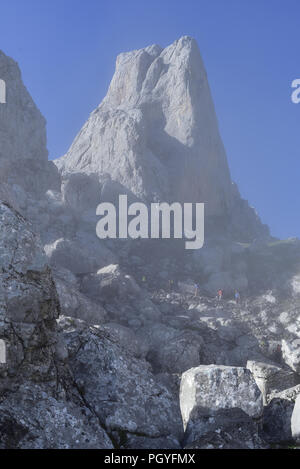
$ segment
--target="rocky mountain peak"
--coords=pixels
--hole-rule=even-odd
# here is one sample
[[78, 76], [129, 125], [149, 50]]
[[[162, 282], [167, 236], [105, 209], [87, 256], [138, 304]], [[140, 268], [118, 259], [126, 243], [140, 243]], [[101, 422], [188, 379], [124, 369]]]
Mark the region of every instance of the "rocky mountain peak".
[[194, 39], [183, 37], [164, 49], [156, 45], [139, 50], [119, 55], [116, 64], [116, 69], [107, 94], [100, 106], [93, 112], [75, 140], [68, 153], [61, 159], [56, 162], [62, 173], [75, 172], [97, 173], [101, 179], [107, 172], [113, 181], [117, 182], [136, 196], [149, 202], [155, 200], [193, 202], [207, 202], [207, 215], [223, 217], [230, 210], [231, 200], [231, 181], [224, 148], [219, 134], [217, 121], [205, 70], [197, 44]]

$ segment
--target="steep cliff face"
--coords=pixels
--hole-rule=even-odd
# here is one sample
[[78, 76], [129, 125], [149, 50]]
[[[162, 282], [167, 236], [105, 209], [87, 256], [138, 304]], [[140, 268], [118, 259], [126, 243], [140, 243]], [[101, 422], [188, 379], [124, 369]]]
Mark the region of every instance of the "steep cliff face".
[[219, 132], [206, 74], [197, 44], [194, 40], [188, 37], [183, 37], [168, 47], [163, 49], [156, 45], [139, 50], [119, 55], [116, 64], [116, 70], [106, 97], [83, 127], [66, 156], [56, 162], [63, 172], [71, 171], [96, 172], [100, 177], [109, 172], [112, 179], [120, 183], [139, 197], [149, 202], [155, 200], [191, 202], [207, 202], [208, 214], [222, 216], [230, 209], [231, 201], [230, 176], [225, 153]]
[[4, 381], [0, 379], [0, 390], [3, 386], [3, 382], [9, 388], [7, 381], [14, 378], [18, 383], [29, 377], [36, 381], [53, 381], [56, 387], [56, 378], [55, 363], [57, 335], [56, 330], [56, 320], [59, 315], [59, 302], [49, 268], [46, 263], [46, 257], [43, 252], [39, 237], [32, 232], [30, 224], [18, 213], [6, 204], [0, 203], [0, 337], [5, 339], [7, 347], [7, 366], [3, 365], [0, 371], [0, 376]]
[[[164, 49], [156, 45], [140, 50], [122, 54], [117, 59], [116, 70], [106, 97], [84, 126], [66, 155], [54, 163], [47, 160], [45, 121], [23, 84], [18, 65], [11, 59], [0, 53], [0, 75], [6, 83], [7, 103], [0, 105], [0, 198], [16, 208], [31, 221], [41, 236], [51, 266], [70, 270], [76, 274], [89, 274], [106, 265], [119, 263], [121, 258], [142, 250], [142, 257], [154, 251], [150, 240], [139, 249], [138, 243], [101, 242], [96, 236], [96, 208], [100, 201], [110, 200], [117, 203], [118, 194], [126, 194], [134, 200], [140, 199], [149, 203], [155, 201], [205, 202], [205, 249], [223, 251], [227, 260], [214, 268], [209, 265], [211, 256], [199, 256], [198, 266], [204, 282], [210, 281], [207, 275], [221, 271], [227, 279], [225, 283], [238, 288], [248, 285], [243, 272], [227, 273], [232, 270], [230, 248], [232, 240], [250, 243], [255, 239], [268, 237], [268, 228], [262, 225], [256, 214], [240, 196], [236, 186], [232, 183], [203, 63], [196, 42], [188, 37], [183, 37]], [[180, 243], [165, 256], [176, 257], [183, 251]], [[209, 289], [214, 291], [220, 280], [218, 275]], [[212, 254], [218, 257], [218, 251]]]
[[59, 187], [59, 176], [54, 164], [48, 161], [48, 154], [46, 146], [46, 121], [36, 106], [23, 83], [20, 70], [16, 62], [0, 51], [0, 77], [6, 84], [6, 103], [0, 104], [0, 184], [15, 185], [14, 192], [21, 194], [22, 190], [38, 196], [50, 188]]
[[106, 96], [100, 105], [92, 114], [76, 138], [67, 154], [55, 162], [64, 177], [68, 178], [68, 173], [80, 172], [97, 174], [102, 184], [107, 184], [107, 175], [112, 179], [110, 192], [126, 193], [129, 191], [139, 198], [147, 202], [159, 201], [200, 202], [206, 203], [207, 232], [230, 231], [231, 223], [235, 234], [242, 238], [249, 237], [255, 238], [267, 233], [261, 227], [260, 219], [253, 223], [254, 215], [248, 207], [242, 207], [244, 221], [246, 225], [249, 219], [250, 232], [247, 226], [240, 228], [232, 215], [237, 204], [236, 193], [232, 186], [225, 150], [219, 133], [217, 120], [206, 73], [197, 44], [194, 39], [184, 36], [164, 49], [157, 45], [119, 55], [116, 62], [116, 69]]
[[[24, 85], [19, 68], [15, 61], [0, 52], [0, 76], [6, 86], [6, 102], [0, 104], [0, 200], [8, 203], [33, 224], [34, 229], [41, 237], [43, 245], [49, 246], [46, 252], [51, 252], [52, 244], [64, 247], [61, 261], [60, 265], [65, 266], [65, 257], [68, 256], [68, 269], [73, 257], [73, 250], [77, 255], [75, 262], [85, 271], [96, 270], [107, 263], [102, 257], [109, 257], [110, 253], [103, 250], [98, 241], [95, 231], [96, 219], [88, 224], [82, 219], [78, 220], [78, 210], [86, 216], [86, 210], [90, 209], [95, 219], [95, 208], [100, 197], [100, 187], [98, 179], [92, 185], [88, 183], [82, 187], [82, 181], [78, 192], [82, 200], [82, 207], [78, 204], [76, 191], [72, 191], [72, 179], [66, 184], [62, 184], [58, 170], [52, 161], [48, 161], [48, 153], [46, 145], [46, 121], [36, 106]], [[78, 233], [77, 226], [81, 227], [83, 232]], [[89, 253], [85, 253], [87, 245]], [[84, 192], [88, 187], [89, 193]]]

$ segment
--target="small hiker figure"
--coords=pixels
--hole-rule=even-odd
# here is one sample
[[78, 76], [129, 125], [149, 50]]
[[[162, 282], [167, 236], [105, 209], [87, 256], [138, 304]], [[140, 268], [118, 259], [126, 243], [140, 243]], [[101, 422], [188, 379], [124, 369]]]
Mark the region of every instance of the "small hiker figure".
[[145, 284], [146, 284], [146, 277], [144, 274], [142, 277], [142, 283]]
[[241, 303], [240, 302], [240, 293], [236, 290], [235, 289], [235, 293], [234, 295], [236, 303], [237, 304]]
[[171, 279], [169, 281], [169, 290], [170, 292], [173, 291], [174, 287], [174, 281], [175, 280]]
[[194, 297], [197, 297], [199, 294], [199, 288], [198, 284], [195, 283], [194, 288], [195, 286], [195, 290]]
[[218, 301], [221, 301], [223, 296], [223, 290], [221, 289], [219, 289], [217, 293], [217, 297]]

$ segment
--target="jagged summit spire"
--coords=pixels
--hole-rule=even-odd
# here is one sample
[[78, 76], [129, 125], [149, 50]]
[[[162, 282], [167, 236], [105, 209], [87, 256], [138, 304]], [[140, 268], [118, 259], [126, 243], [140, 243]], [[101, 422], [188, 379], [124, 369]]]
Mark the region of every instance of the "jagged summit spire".
[[136, 196], [146, 201], [161, 200], [176, 200], [184, 202], [208, 202], [207, 213], [211, 215], [223, 216], [230, 209], [231, 199], [231, 181], [225, 153], [218, 129], [216, 117], [205, 70], [198, 46], [194, 38], [183, 36], [164, 49], [155, 44], [142, 49], [120, 54], [117, 59], [115, 71], [107, 95], [82, 129], [66, 156], [56, 162], [62, 172], [83, 171], [87, 173], [97, 173], [100, 178], [109, 173], [112, 180], [119, 183]]
[[169, 78], [173, 85], [180, 84], [182, 85], [187, 84], [187, 80], [201, 83], [206, 78], [206, 74], [197, 43], [192, 37], [184, 36], [173, 43], [164, 49], [158, 45], [152, 45], [141, 49], [119, 54], [116, 61], [116, 69], [106, 97], [102, 103], [115, 106], [121, 106], [125, 103], [135, 105], [144, 100], [142, 94], [157, 93], [162, 84], [165, 88], [170, 84], [163, 78]]

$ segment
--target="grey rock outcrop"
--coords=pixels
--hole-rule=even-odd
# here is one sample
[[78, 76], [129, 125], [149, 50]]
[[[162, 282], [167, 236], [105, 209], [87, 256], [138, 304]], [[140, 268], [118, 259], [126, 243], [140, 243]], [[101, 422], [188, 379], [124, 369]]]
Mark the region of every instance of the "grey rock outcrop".
[[[60, 309], [54, 282], [38, 237], [32, 231], [32, 227], [21, 215], [5, 204], [0, 204], [0, 257], [1, 261], [0, 282], [1, 299], [0, 308], [0, 338], [5, 340], [7, 351], [7, 362], [0, 365], [0, 420], [1, 448], [65, 448], [160, 447], [179, 448], [183, 431], [179, 406], [168, 389], [155, 380], [147, 363], [134, 357], [142, 355], [138, 351], [139, 342], [136, 338], [136, 349], [125, 341], [119, 346], [120, 339], [126, 332], [125, 328], [115, 328], [112, 324], [105, 327], [89, 327], [85, 322], [61, 316], [58, 320]], [[69, 272], [57, 272], [56, 276], [64, 276], [70, 285], [76, 286], [76, 279]], [[128, 332], [126, 337], [132, 339], [133, 333]]]
[[93, 302], [79, 291], [78, 279], [69, 271], [65, 269], [55, 269], [53, 272], [53, 276], [60, 304], [61, 314], [63, 315], [81, 319], [91, 325], [102, 324], [107, 320], [107, 313], [101, 304]]
[[300, 383], [300, 375], [299, 377], [292, 371], [283, 369], [276, 365], [272, 364], [249, 361], [247, 364], [247, 368], [251, 371], [260, 390], [262, 394], [264, 399], [264, 403], [266, 404], [268, 400], [268, 396], [273, 392], [274, 393], [286, 390], [286, 389], [291, 388]]
[[21, 74], [17, 63], [0, 51], [0, 77], [6, 84], [6, 104], [0, 105], [0, 181], [10, 185], [16, 197], [24, 190], [29, 194], [39, 196], [48, 189], [58, 189], [60, 185], [60, 178], [57, 169], [53, 163], [48, 161], [48, 153], [46, 147], [46, 124], [45, 120], [37, 108], [22, 81]]
[[[233, 190], [225, 152], [219, 131], [206, 73], [196, 41], [186, 35], [164, 49], [157, 45], [119, 55], [116, 62], [116, 69], [106, 96], [80, 131], [67, 154], [54, 162], [65, 179], [83, 181], [84, 177], [72, 173], [83, 173], [94, 178], [96, 174], [106, 190], [102, 193], [102, 200], [111, 200], [117, 193], [127, 193], [149, 203], [155, 201], [206, 202], [207, 233], [227, 230], [230, 223], [240, 241], [268, 236], [268, 229], [262, 226], [256, 214], [240, 197], [237, 189]], [[240, 214], [244, 222], [242, 229], [238, 221]]]
[[21, 385], [17, 392], [9, 395], [0, 405], [0, 449], [97, 449], [112, 449], [113, 445], [105, 432], [101, 427], [97, 419], [88, 408], [62, 399], [57, 399], [48, 393], [46, 389], [33, 383]]
[[201, 412], [198, 413], [197, 424], [190, 428], [185, 438], [185, 449], [264, 449], [269, 448], [269, 444], [260, 436], [258, 424], [239, 408], [232, 409], [221, 409], [216, 411], [204, 412], [201, 416]]
[[268, 405], [264, 407], [262, 422], [262, 435], [265, 440], [280, 447], [280, 445], [285, 445], [295, 444], [296, 438], [292, 431], [292, 417], [296, 401], [300, 393], [300, 385], [298, 385], [280, 392], [274, 392], [269, 395]]
[[[196, 42], [191, 38], [183, 37], [165, 49], [155, 46], [119, 55], [117, 59], [116, 70], [106, 97], [90, 118], [77, 137], [67, 155], [56, 162], [63, 172], [93, 171], [101, 176], [106, 173], [140, 198], [146, 200], [210, 201], [208, 210], [213, 215], [223, 216], [230, 203], [230, 177], [224, 149], [217, 128], [217, 123], [205, 71]], [[209, 173], [211, 180], [218, 180], [218, 185], [207, 184]]]
[[59, 324], [69, 352], [69, 362], [76, 384], [88, 407], [92, 409], [117, 445], [122, 448], [137, 446], [142, 447], [142, 439], [146, 445], [172, 444], [179, 449], [183, 431], [179, 403], [174, 400], [172, 395], [167, 388], [157, 382], [151, 372], [149, 364], [142, 360], [138, 360], [119, 346], [115, 335], [110, 335], [108, 329], [99, 327], [88, 328], [84, 323], [74, 319], [61, 317]]
[[186, 428], [196, 412], [198, 408], [216, 410], [220, 409], [239, 408], [251, 417], [256, 418], [261, 416], [263, 408], [262, 396], [249, 370], [237, 367], [230, 367], [210, 365], [202, 365], [196, 368], [193, 368], [183, 373], [181, 382], [180, 393], [180, 404], [184, 426]]
[[182, 373], [194, 366], [198, 366], [201, 362], [201, 356], [203, 345], [203, 341], [200, 335], [192, 331], [187, 330], [183, 331], [177, 330], [160, 323], [156, 323], [138, 330], [138, 336], [146, 347], [148, 351], [147, 355], [147, 359], [152, 365], [156, 373], [162, 372], [177, 373]]
[[[253, 419], [261, 417], [263, 409], [262, 396], [251, 374], [247, 369], [211, 365], [193, 368], [183, 373], [180, 388], [180, 404], [185, 432], [185, 445], [196, 444], [196, 447], [203, 447], [205, 440], [205, 435], [219, 431], [232, 432], [237, 424], [246, 428], [248, 424], [253, 431], [252, 437], [257, 434], [258, 428]], [[235, 426], [233, 423], [236, 417]], [[247, 446], [244, 440], [243, 444]]]
[[[20, 214], [4, 203], [0, 203], [0, 337], [6, 344], [6, 363], [0, 364], [0, 448], [84, 448], [88, 447], [109, 448], [113, 446], [108, 436], [97, 420], [85, 406], [75, 387], [71, 393], [72, 379], [65, 364], [68, 354], [65, 346], [59, 336], [56, 320], [61, 312], [54, 282], [43, 251], [39, 237], [32, 232], [32, 227]], [[72, 399], [66, 399], [68, 393], [73, 394]]]
[[[6, 204], [0, 203], [0, 298], [0, 337], [4, 339], [7, 347], [7, 365], [2, 366], [1, 375], [8, 375], [10, 379], [21, 380], [28, 377], [39, 380], [52, 381], [56, 384], [56, 368], [55, 364], [56, 346], [56, 320], [59, 314], [59, 304], [54, 284], [39, 238], [33, 233], [30, 225], [25, 219]], [[0, 387], [5, 386], [5, 381], [0, 380]]]
[[135, 358], [145, 358], [148, 350], [145, 346], [144, 342], [139, 338], [131, 328], [123, 326], [119, 324], [115, 323], [107, 323], [101, 327], [106, 331], [107, 331], [112, 339], [112, 341], [114, 337], [115, 342], [121, 347], [119, 348], [124, 348], [128, 354], [132, 354]]
[[103, 268], [98, 270], [96, 274], [93, 274], [83, 278], [82, 283], [82, 289], [86, 294], [94, 296], [96, 298], [100, 298], [108, 300], [117, 297], [124, 298], [124, 295], [135, 297], [141, 296], [141, 289], [130, 275], [124, 273], [116, 263], [111, 265], [108, 265]]
[[109, 304], [110, 319], [126, 326], [133, 321], [138, 321], [139, 325], [151, 323], [159, 321], [161, 314], [158, 308], [152, 302], [147, 292], [140, 287], [132, 276], [123, 271], [118, 264], [110, 264], [103, 268], [98, 270], [95, 274], [91, 274], [82, 276], [80, 289], [82, 293], [95, 302], [99, 302], [105, 307]]

